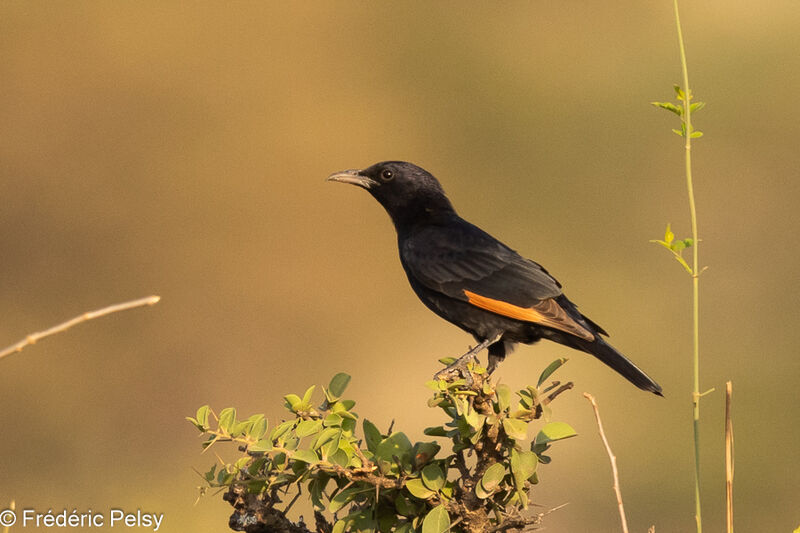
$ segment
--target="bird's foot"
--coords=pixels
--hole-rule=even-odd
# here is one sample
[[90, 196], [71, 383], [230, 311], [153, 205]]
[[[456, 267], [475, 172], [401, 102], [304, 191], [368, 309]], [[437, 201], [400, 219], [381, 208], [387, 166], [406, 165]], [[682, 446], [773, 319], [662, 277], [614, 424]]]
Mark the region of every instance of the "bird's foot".
[[435, 374], [433, 380], [439, 380], [452, 381], [456, 379], [460, 376], [464, 378], [468, 387], [472, 386], [473, 382], [472, 374], [468, 367], [469, 364], [475, 360], [478, 353], [499, 339], [500, 334], [492, 338], [486, 339], [471, 349], [445, 368]]
[[445, 368], [434, 374], [433, 379], [435, 380], [454, 381], [460, 377], [464, 378], [468, 387], [472, 385], [473, 379], [468, 365], [476, 359], [476, 354], [472, 353], [469, 353], [462, 356]]

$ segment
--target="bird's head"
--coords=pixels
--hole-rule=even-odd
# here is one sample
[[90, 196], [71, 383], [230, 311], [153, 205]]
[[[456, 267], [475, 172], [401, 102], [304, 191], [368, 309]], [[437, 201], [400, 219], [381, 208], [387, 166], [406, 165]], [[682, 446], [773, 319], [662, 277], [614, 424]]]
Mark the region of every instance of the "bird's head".
[[335, 173], [328, 177], [327, 181], [336, 181], [356, 185], [365, 189], [385, 208], [399, 230], [419, 222], [454, 213], [452, 206], [436, 178], [425, 170], [413, 164], [400, 161], [388, 161], [375, 164], [363, 170], [353, 169]]

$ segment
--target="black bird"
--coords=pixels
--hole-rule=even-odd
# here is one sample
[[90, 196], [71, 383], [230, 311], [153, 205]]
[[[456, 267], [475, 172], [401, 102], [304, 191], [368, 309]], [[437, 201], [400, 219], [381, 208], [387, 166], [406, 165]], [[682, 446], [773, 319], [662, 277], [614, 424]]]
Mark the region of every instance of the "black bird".
[[490, 373], [517, 343], [531, 344], [546, 339], [592, 354], [641, 389], [661, 395], [661, 387], [600, 336], [608, 334], [600, 326], [579, 312], [576, 306], [563, 294], [560, 283], [537, 263], [525, 258], [481, 229], [459, 217], [437, 179], [422, 168], [406, 162], [390, 161], [376, 164], [363, 170], [348, 170], [332, 174], [327, 180], [353, 184], [367, 190], [388, 212], [396, 229], [401, 262], [413, 289], [422, 302], [435, 313], [473, 335], [479, 344], [436, 377], [451, 375], [456, 370], [463, 371], [467, 362], [488, 346]]

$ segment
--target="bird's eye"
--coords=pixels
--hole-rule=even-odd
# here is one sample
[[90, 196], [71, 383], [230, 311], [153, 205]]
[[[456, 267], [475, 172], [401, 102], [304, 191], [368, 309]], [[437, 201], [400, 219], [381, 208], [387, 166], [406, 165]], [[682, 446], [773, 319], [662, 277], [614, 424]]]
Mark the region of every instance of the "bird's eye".
[[382, 180], [382, 181], [386, 182], [390, 181], [395, 177], [393, 172], [390, 170], [386, 169], [381, 172], [380, 176]]

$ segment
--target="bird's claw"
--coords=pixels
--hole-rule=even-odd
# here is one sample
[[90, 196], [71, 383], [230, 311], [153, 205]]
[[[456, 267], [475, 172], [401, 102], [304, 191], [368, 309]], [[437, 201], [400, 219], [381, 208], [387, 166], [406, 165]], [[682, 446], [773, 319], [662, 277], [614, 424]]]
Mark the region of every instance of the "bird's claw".
[[473, 381], [472, 374], [468, 366], [475, 359], [475, 355], [473, 354], [468, 357], [462, 357], [457, 360], [435, 374], [432, 379], [436, 380], [453, 381], [460, 377], [464, 378], [468, 387], [472, 387]]
[[434, 375], [434, 380], [454, 381], [458, 375], [462, 376], [465, 380], [467, 386], [470, 387], [474, 384], [472, 373], [468, 367], [469, 363], [477, 360], [477, 354], [491, 344], [497, 341], [501, 337], [500, 333], [490, 338], [485, 339], [478, 344], [445, 368]]

